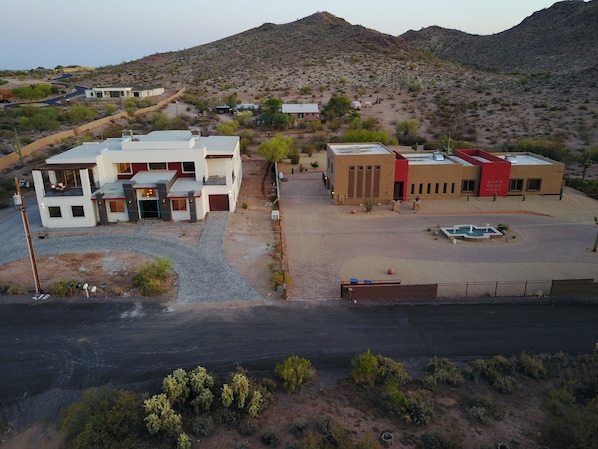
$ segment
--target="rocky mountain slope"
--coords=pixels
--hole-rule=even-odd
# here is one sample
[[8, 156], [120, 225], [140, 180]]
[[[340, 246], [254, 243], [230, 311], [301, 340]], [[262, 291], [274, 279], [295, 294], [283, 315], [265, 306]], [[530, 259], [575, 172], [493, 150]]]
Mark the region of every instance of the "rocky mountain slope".
[[518, 72], [532, 74], [544, 72], [551, 73], [598, 73], [598, 42], [596, 38], [598, 31], [598, 0], [586, 2], [577, 0], [556, 2], [552, 7], [538, 11], [513, 28], [497, 34], [483, 36], [468, 34], [460, 31], [435, 27], [429, 27], [419, 31], [410, 31], [402, 35], [405, 40], [416, 47], [426, 49], [441, 58], [485, 70], [492, 70], [508, 73]]
[[[157, 54], [124, 64], [102, 68], [89, 75], [77, 75], [77, 83], [90, 85], [130, 82], [163, 86], [172, 90], [185, 86], [190, 93], [213, 102], [223, 101], [233, 92], [242, 102], [260, 102], [272, 96], [291, 102], [316, 102], [324, 105], [335, 92], [366, 101], [378, 99], [384, 102], [385, 109], [367, 112], [379, 119], [383, 127], [394, 133], [396, 123], [409, 118], [417, 118], [421, 123], [420, 134], [430, 139], [450, 133], [456, 138], [468, 140], [481, 147], [508, 147], [523, 137], [548, 139], [563, 143], [573, 149], [598, 145], [598, 85], [595, 79], [597, 44], [593, 42], [597, 1], [588, 2], [562, 2], [535, 14], [513, 29], [494, 36], [472, 36], [453, 30], [429, 29], [396, 37], [351, 24], [324, 11], [287, 24], [278, 25], [270, 23], [211, 43], [180, 51]], [[462, 49], [459, 59], [451, 48]]]

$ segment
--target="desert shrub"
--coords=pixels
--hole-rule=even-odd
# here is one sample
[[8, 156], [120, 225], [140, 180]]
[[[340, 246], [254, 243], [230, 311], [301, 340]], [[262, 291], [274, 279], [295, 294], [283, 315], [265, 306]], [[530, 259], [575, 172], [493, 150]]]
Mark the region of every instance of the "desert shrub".
[[246, 436], [254, 434], [259, 428], [259, 421], [255, 418], [250, 417], [246, 417], [241, 419], [238, 425], [238, 430], [241, 435], [246, 435]]
[[298, 437], [300, 437], [307, 426], [307, 421], [303, 418], [295, 418], [292, 422], [290, 426], [290, 432], [294, 435]]
[[319, 166], [319, 165], [318, 161], [315, 161], [311, 163], [312, 168], [318, 168]]
[[559, 414], [551, 414], [548, 418], [545, 424], [541, 426], [539, 435], [542, 443], [550, 447], [556, 447], [564, 449], [594, 449], [598, 448], [598, 421], [595, 416], [598, 416], [598, 395], [591, 400], [583, 404], [577, 403], [571, 405], [567, 407], [565, 413]]
[[166, 282], [167, 279], [173, 266], [172, 262], [167, 256], [163, 258], [156, 257], [153, 263], [146, 262], [140, 271], [135, 275], [134, 280], [135, 286], [139, 288], [142, 295], [147, 296], [157, 296], [166, 292], [169, 288]]
[[470, 407], [468, 411], [468, 418], [472, 421], [476, 423], [482, 424], [487, 426], [491, 424], [495, 417], [495, 405], [492, 396], [488, 395], [479, 395], [472, 398], [470, 402]]
[[506, 394], [511, 393], [520, 387], [516, 379], [511, 376], [505, 375], [503, 376], [499, 376], [493, 380], [491, 384], [495, 389], [501, 393]]
[[28, 288], [23, 286], [17, 285], [12, 285], [14, 286], [9, 286], [5, 292], [9, 295], [23, 295], [28, 293], [29, 292]]
[[537, 356], [531, 355], [524, 352], [519, 355], [517, 361], [517, 369], [524, 374], [535, 379], [541, 379], [545, 377], [547, 371], [542, 360]]
[[277, 363], [275, 370], [276, 375], [283, 380], [283, 386], [288, 392], [292, 393], [298, 390], [301, 386], [310, 382], [315, 377], [316, 371], [312, 366], [310, 361], [295, 355], [293, 355], [281, 362]]
[[376, 357], [378, 361], [380, 369], [379, 377], [381, 383], [388, 383], [393, 382], [399, 385], [405, 384], [411, 382], [412, 378], [408, 373], [403, 364], [390, 358], [379, 355]]
[[421, 441], [423, 449], [461, 449], [461, 442], [454, 439], [448, 437], [441, 433], [437, 431], [433, 431], [424, 433], [421, 437]]
[[266, 431], [261, 437], [261, 441], [264, 445], [269, 446], [273, 446], [273, 447], [277, 446], [280, 442], [280, 438], [279, 434], [275, 431]]
[[242, 209], [246, 209], [244, 210], [248, 209], [248, 204], [245, 202], [243, 202], [242, 205]]
[[214, 430], [214, 419], [209, 415], [203, 415], [195, 416], [191, 422], [190, 429], [192, 434], [196, 437], [206, 437], [212, 434]]
[[425, 392], [417, 391], [408, 391], [405, 395], [405, 404], [403, 408], [403, 418], [407, 422], [419, 425], [428, 424], [434, 416], [434, 404], [432, 400], [427, 399]]
[[513, 371], [513, 365], [510, 360], [503, 356], [499, 355], [488, 360], [478, 359], [470, 363], [468, 370], [469, 376], [477, 380], [481, 378], [486, 381], [497, 390], [504, 394], [509, 393], [518, 388], [518, 384], [515, 378], [510, 375]]
[[408, 423], [412, 423], [417, 425], [426, 424], [434, 417], [434, 405], [432, 401], [427, 398], [427, 392], [421, 391], [408, 391], [404, 393], [399, 389], [397, 383], [392, 383], [387, 385], [385, 390], [380, 397], [380, 405], [385, 411], [398, 416]]
[[377, 382], [381, 374], [381, 370], [378, 358], [370, 353], [372, 352], [368, 349], [365, 353], [356, 356], [352, 359], [351, 364], [352, 366], [351, 375], [355, 383], [362, 385], [368, 388], [372, 388]]
[[50, 287], [49, 291], [53, 296], [62, 298], [68, 295], [72, 286], [76, 285], [77, 282], [72, 280], [63, 280], [54, 282]]
[[447, 359], [434, 357], [428, 361], [424, 367], [426, 372], [430, 373], [429, 377], [433, 378], [433, 383], [443, 383], [451, 385], [458, 385], [464, 382], [463, 376], [454, 363]]
[[277, 388], [277, 384], [275, 380], [270, 378], [262, 378], [259, 383], [267, 392], [274, 392]]
[[328, 414], [324, 414], [320, 416], [320, 417], [317, 423], [317, 427], [319, 432], [324, 435], [333, 434], [337, 428], [337, 424], [332, 416]]
[[298, 164], [300, 160], [300, 153], [297, 151], [291, 151], [289, 155], [290, 163], [294, 165]]
[[245, 441], [240, 441], [235, 445], [235, 449], [249, 449], [250, 447], [249, 443]]
[[66, 430], [66, 438], [65, 447], [69, 449], [122, 449], [135, 447], [143, 432], [143, 414], [139, 399], [136, 394], [123, 390], [99, 389], [93, 388], [83, 393], [81, 400], [72, 404], [67, 408], [61, 423], [62, 428]]
[[279, 270], [281, 271], [276, 271], [272, 273], [271, 282], [274, 290], [281, 286], [290, 286], [292, 283], [292, 279], [290, 275], [283, 270]]

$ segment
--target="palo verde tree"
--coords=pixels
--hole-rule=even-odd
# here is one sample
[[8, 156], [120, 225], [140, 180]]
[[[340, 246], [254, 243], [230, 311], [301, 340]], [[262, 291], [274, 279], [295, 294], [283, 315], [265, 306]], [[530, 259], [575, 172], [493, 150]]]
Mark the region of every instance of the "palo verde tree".
[[269, 164], [269, 169], [274, 162], [281, 162], [288, 156], [290, 148], [292, 147], [294, 140], [290, 137], [278, 134], [267, 141], [261, 143], [258, 147], [258, 152]]

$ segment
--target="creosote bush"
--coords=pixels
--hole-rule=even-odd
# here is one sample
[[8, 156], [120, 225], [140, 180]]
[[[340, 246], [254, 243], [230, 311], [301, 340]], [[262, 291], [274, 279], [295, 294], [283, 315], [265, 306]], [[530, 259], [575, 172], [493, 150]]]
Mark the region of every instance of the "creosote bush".
[[429, 385], [434, 385], [438, 383], [443, 383], [451, 385], [461, 385], [464, 381], [464, 377], [454, 363], [447, 359], [434, 357], [427, 362], [424, 368], [429, 375], [424, 378], [424, 382]]

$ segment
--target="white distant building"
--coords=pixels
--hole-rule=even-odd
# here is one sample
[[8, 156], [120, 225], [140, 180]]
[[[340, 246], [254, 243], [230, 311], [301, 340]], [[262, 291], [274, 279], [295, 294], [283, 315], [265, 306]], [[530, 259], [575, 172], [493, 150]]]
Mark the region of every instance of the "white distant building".
[[44, 165], [32, 171], [42, 225], [49, 228], [66, 227], [87, 227], [119, 222], [136, 222], [143, 219], [152, 219], [195, 222], [204, 218], [208, 211], [234, 211], [242, 179], [239, 136], [218, 136], [202, 137], [189, 131], [155, 131], [145, 135], [125, 134], [120, 138], [110, 138], [100, 142], [88, 142], [46, 160]]
[[85, 90], [85, 99], [105, 100], [109, 100], [135, 98], [139, 98], [141, 99], [150, 97], [163, 95], [166, 90], [162, 87], [144, 87], [136, 85], [112, 85], [114, 86], [99, 87], [95, 87]]

